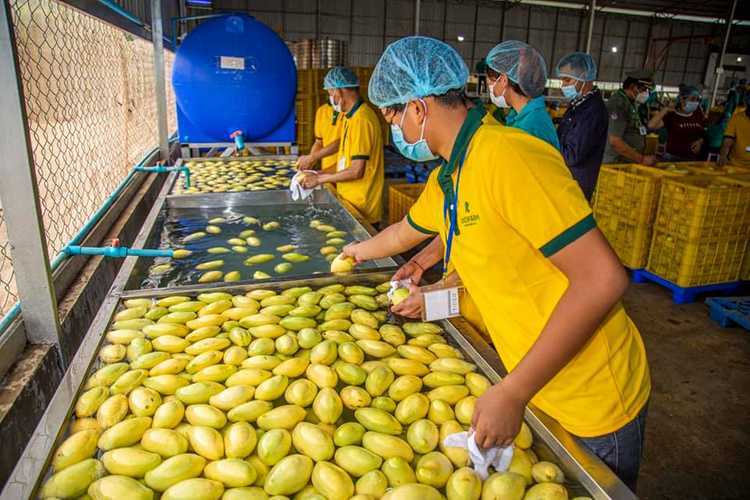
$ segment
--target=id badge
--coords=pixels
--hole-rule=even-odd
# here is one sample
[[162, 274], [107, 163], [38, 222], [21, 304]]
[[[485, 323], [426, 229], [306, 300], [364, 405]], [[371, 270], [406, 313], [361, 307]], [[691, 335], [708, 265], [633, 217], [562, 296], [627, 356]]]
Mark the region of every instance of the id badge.
[[459, 286], [446, 287], [440, 282], [433, 285], [422, 288], [423, 305], [422, 310], [422, 321], [435, 321], [455, 317], [460, 315], [459, 299]]
[[337, 163], [337, 172], [340, 172], [346, 169], [346, 158], [344, 157], [340, 157]]
[[639, 131], [641, 136], [646, 136], [647, 134], [647, 129], [644, 125], [640, 125], [639, 127]]

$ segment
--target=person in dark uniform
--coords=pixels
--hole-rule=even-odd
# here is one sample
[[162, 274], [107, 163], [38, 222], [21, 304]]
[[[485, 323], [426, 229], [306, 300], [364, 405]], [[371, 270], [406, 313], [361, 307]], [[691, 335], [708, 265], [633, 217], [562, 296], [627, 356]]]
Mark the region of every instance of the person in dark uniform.
[[595, 188], [607, 141], [608, 119], [608, 112], [600, 91], [594, 84], [598, 68], [590, 54], [579, 52], [574, 52], [562, 58], [557, 65], [556, 72], [562, 83], [561, 92], [570, 103], [557, 128], [561, 153], [574, 178], [581, 188], [587, 200], [591, 200]]
[[652, 75], [644, 70], [628, 74], [621, 89], [612, 94], [607, 103], [607, 108], [609, 115], [608, 139], [603, 159], [603, 163], [638, 163], [646, 165], [654, 165], [656, 161], [656, 156], [644, 154], [647, 127], [639, 112], [639, 108], [648, 100], [653, 84]]

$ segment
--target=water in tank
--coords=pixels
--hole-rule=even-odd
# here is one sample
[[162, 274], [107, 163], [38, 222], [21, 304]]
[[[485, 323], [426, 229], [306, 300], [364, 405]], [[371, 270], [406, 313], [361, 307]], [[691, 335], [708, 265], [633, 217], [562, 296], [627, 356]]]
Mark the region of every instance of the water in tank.
[[205, 20], [186, 36], [176, 53], [172, 78], [175, 94], [180, 142], [195, 144], [224, 143], [231, 142], [230, 133], [241, 130], [247, 142], [264, 143], [295, 142], [295, 119], [294, 106], [296, 87], [296, 72], [292, 55], [283, 41], [267, 26], [251, 16], [243, 14], [228, 14]]

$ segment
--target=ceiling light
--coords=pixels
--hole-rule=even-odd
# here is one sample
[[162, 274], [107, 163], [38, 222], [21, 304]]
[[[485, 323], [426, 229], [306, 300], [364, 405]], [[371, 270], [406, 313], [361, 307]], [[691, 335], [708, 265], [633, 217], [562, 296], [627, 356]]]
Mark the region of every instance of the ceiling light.
[[458, 34], [457, 39], [459, 42], [463, 42], [465, 39], [466, 38], [462, 35], [459, 35]]
[[742, 57], [737, 57], [736, 62], [742, 62]]
[[613, 46], [611, 49], [612, 54], [613, 53], [617, 53], [618, 51], [618, 50], [617, 46]]

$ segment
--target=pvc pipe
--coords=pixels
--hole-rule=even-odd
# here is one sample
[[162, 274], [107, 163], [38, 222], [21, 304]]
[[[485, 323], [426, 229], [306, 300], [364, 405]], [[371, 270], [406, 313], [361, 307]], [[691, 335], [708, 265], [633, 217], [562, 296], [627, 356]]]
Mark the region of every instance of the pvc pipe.
[[173, 257], [173, 249], [136, 249], [124, 247], [108, 246], [110, 247], [85, 247], [74, 245], [69, 245], [62, 250], [67, 255], [99, 255], [114, 258], [125, 258], [129, 256], [152, 257]]
[[185, 188], [190, 188], [190, 170], [186, 165], [178, 166], [171, 166], [158, 165], [154, 166], [135, 166], [133, 170], [150, 173], [169, 173], [175, 171], [183, 173], [185, 177]]
[[737, 0], [733, 0], [732, 6], [727, 20], [725, 33], [722, 47], [717, 59], [714, 81], [710, 102], [709, 109], [714, 106], [717, 94], [718, 93], [719, 81], [723, 73], [723, 59], [726, 53], [727, 48], [735, 13], [737, 2]]
[[111, 0], [98, 0], [98, 2], [102, 4], [118, 14], [135, 23], [140, 26], [145, 26], [143, 21]]
[[[91, 230], [111, 207], [116, 199], [135, 174], [135, 170], [131, 170], [115, 189], [107, 198], [104, 203], [87, 221], [84, 225], [74, 236], [66, 246], [76, 245], [86, 237]], [[4, 333], [12, 322], [20, 315], [21, 311], [20, 303], [16, 302], [6, 314], [0, 318], [0, 336]], [[52, 273], [69, 257], [65, 252], [59, 252], [50, 264]], [[138, 162], [140, 166], [159, 148], [155, 148], [150, 151]], [[177, 138], [175, 133], [171, 139]]]

